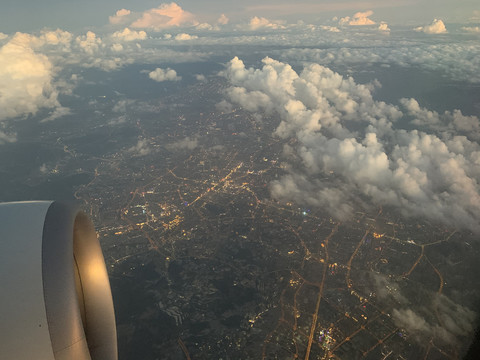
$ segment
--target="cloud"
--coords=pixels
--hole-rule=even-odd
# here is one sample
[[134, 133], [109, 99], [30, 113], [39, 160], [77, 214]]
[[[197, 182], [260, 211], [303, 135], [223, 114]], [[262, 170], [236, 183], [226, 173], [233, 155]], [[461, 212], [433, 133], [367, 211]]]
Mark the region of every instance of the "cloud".
[[418, 32], [423, 32], [427, 34], [438, 34], [447, 33], [447, 30], [442, 20], [438, 19], [434, 19], [432, 23], [429, 25], [417, 27], [414, 30]]
[[8, 134], [0, 130], [0, 145], [4, 145], [3, 144], [16, 142], [17, 140], [16, 134], [12, 133]]
[[190, 35], [186, 33], [180, 33], [175, 36], [175, 40], [180, 41], [193, 40], [198, 38], [198, 36], [194, 35]]
[[120, 32], [121, 31], [118, 31], [112, 34], [112, 38], [116, 40], [125, 41], [129, 41], [142, 40], [146, 39], [147, 35], [145, 31], [139, 31], [131, 30], [128, 28], [124, 28], [124, 30]]
[[277, 22], [272, 22], [266, 18], [254, 16], [251, 19], [248, 26], [248, 29], [254, 31], [261, 29], [283, 29], [286, 27], [281, 24]]
[[176, 71], [172, 69], [168, 68], [166, 69], [156, 68], [155, 70], [149, 73], [149, 78], [158, 82], [167, 81], [180, 81], [181, 77], [177, 75]]
[[119, 9], [114, 16], [109, 16], [109, 20], [110, 24], [116, 25], [120, 24], [124, 24], [128, 22], [130, 17], [129, 16], [131, 13], [131, 11], [126, 9]]
[[127, 106], [129, 106], [133, 104], [134, 102], [134, 100], [126, 99], [122, 99], [124, 100], [120, 100], [113, 106], [112, 111], [112, 112], [121, 113], [125, 113], [127, 110]]
[[472, 33], [480, 33], [480, 27], [478, 26], [474, 26], [476, 27], [462, 27], [461, 29], [464, 31]]
[[337, 33], [341, 31], [337, 28], [338, 27], [330, 26], [323, 25], [319, 27], [323, 30], [325, 30], [331, 32], [337, 32]]
[[112, 51], [116, 52], [120, 52], [124, 50], [124, 48], [122, 44], [114, 43], [116, 44], [112, 44], [111, 49]]
[[206, 75], [200, 74], [196, 74], [195, 77], [197, 81], [203, 82], [207, 82], [207, 80], [205, 76]]
[[67, 115], [71, 114], [71, 110], [69, 108], [60, 106], [61, 107], [56, 107], [53, 112], [50, 113], [49, 116], [48, 116], [41, 120], [41, 122], [47, 122], [52, 121]]
[[[28, 34], [16, 33], [13, 38], [0, 48], [0, 120], [37, 113], [40, 108], [53, 108], [60, 106], [57, 99], [58, 92], [53, 83], [53, 66], [47, 56], [35, 52], [31, 45], [41, 40]], [[2, 136], [3, 141], [9, 138], [4, 133]]]
[[127, 150], [128, 152], [134, 154], [132, 155], [142, 156], [150, 154], [152, 150], [151, 149], [147, 140], [145, 139], [139, 139], [136, 145], [132, 147], [131, 147]]
[[[295, 72], [290, 65], [265, 57], [262, 69], [246, 68], [241, 60], [234, 58], [228, 64], [223, 74], [232, 85], [226, 92], [230, 101], [240, 105], [247, 111], [262, 112], [280, 119], [273, 135], [285, 139], [294, 139], [295, 147], [290, 149], [287, 159], [290, 165], [285, 176], [271, 183], [270, 188], [273, 196], [282, 200], [293, 200], [303, 203], [325, 207], [335, 216], [341, 219], [349, 218], [352, 210], [358, 207], [368, 209], [372, 206], [388, 206], [396, 209], [406, 216], [420, 216], [448, 225], [479, 231], [480, 189], [478, 182], [480, 175], [480, 147], [478, 143], [452, 133], [442, 127], [408, 131], [398, 127], [399, 121], [408, 115], [414, 123], [422, 121], [423, 110], [406, 115], [397, 106], [374, 100], [369, 86], [356, 84], [352, 78], [345, 78], [325, 67], [315, 64], [306, 65], [301, 73]], [[455, 111], [445, 114], [456, 122], [456, 128], [477, 129], [478, 118], [465, 116]]]
[[3, 40], [7, 39], [8, 37], [8, 35], [4, 33], [0, 32], [0, 41]]
[[91, 31], [87, 31], [86, 35], [79, 36], [76, 38], [76, 42], [79, 47], [89, 55], [93, 55], [99, 48], [103, 46], [102, 39], [98, 37], [97, 37], [95, 33]]
[[185, 138], [173, 143], [166, 146], [168, 150], [192, 150], [198, 147], [198, 138], [194, 137], [195, 138], [187, 137]]
[[64, 31], [60, 29], [57, 29], [53, 31], [49, 31], [43, 30], [41, 33], [40, 39], [44, 41], [46, 44], [53, 45], [58, 45], [60, 44], [69, 46], [73, 36], [72, 34], [66, 31]]
[[198, 24], [193, 14], [183, 10], [180, 6], [173, 2], [169, 4], [161, 4], [158, 8], [154, 8], [146, 11], [142, 14], [140, 18], [134, 21], [131, 26], [135, 28], [147, 28], [155, 30], [159, 30], [168, 28], [184, 26], [193, 26]]
[[361, 26], [368, 25], [373, 25], [376, 23], [372, 20], [368, 18], [372, 15], [373, 15], [373, 11], [369, 10], [368, 11], [362, 12], [358, 12], [356, 13], [351, 17], [348, 16], [340, 19], [339, 22], [340, 25]]
[[430, 45], [422, 43], [422, 47], [417, 43], [397, 43], [393, 49], [388, 43], [384, 46], [372, 46], [368, 44], [361, 48], [357, 47], [343, 47], [323, 49], [302, 48], [286, 49], [272, 53], [277, 54], [281, 59], [299, 62], [313, 62], [325, 65], [342, 65], [350, 67], [357, 66], [362, 69], [367, 65], [392, 64], [403, 67], [418, 67], [430, 71], [439, 72], [449, 79], [474, 83], [480, 83], [480, 74], [477, 70], [480, 66], [480, 49], [468, 42], [462, 43], [438, 43]]
[[[392, 316], [395, 325], [407, 331], [409, 336], [419, 344], [423, 344], [433, 337], [435, 342], [452, 345], [458, 345], [460, 338], [469, 336], [473, 333], [476, 314], [468, 308], [455, 303], [443, 295], [436, 295], [433, 299], [430, 309], [426, 308], [421, 308], [415, 311], [409, 308], [393, 309]], [[431, 309], [436, 309], [435, 315]]]
[[217, 23], [220, 23], [218, 24], [224, 25], [228, 24], [229, 20], [229, 18], [224, 14], [220, 14], [222, 15], [218, 18]]
[[208, 23], [200, 23], [195, 27], [197, 31], [198, 30], [203, 30], [216, 31], [220, 30], [219, 26], [217, 25], [212, 25]]
[[378, 30], [386, 32], [390, 32], [390, 28], [389, 28], [387, 23], [383, 22], [379, 24], [378, 29]]
[[475, 116], [464, 116], [460, 110], [446, 111], [442, 114], [420, 107], [419, 103], [414, 99], [407, 99], [405, 98], [400, 100], [401, 105], [405, 108], [407, 114], [412, 117], [412, 123], [418, 128], [423, 128], [430, 131], [449, 133], [453, 135], [462, 135], [472, 140], [480, 140], [480, 120]]

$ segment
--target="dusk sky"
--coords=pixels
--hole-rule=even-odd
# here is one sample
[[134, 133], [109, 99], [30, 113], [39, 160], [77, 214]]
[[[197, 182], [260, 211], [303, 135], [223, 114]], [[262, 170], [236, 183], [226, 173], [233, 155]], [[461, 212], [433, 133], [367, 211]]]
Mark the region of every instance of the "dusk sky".
[[[324, 0], [316, 1], [307, 0], [296, 3], [289, 1], [222, 1], [215, 0], [199, 1], [186, 0], [177, 3], [184, 9], [194, 14], [197, 20], [201, 22], [214, 21], [222, 12], [235, 23], [247, 20], [253, 16], [258, 16], [295, 22], [299, 20], [320, 22], [328, 20], [335, 16], [343, 17], [359, 11], [371, 10], [375, 12], [374, 20], [379, 21], [385, 21], [394, 25], [414, 25], [436, 18], [441, 18], [444, 22], [457, 23], [467, 23], [473, 21], [478, 21], [480, 8], [476, 0], [462, 0], [458, 1], [442, 0], [431, 1], [423, 0], [400, 0], [387, 2], [378, 0], [364, 1], [328, 1]], [[112, 15], [118, 10], [124, 8], [139, 13], [151, 8], [157, 7], [162, 2], [149, 0], [132, 1], [120, 0], [108, 0], [99, 2], [91, 0], [73, 1], [46, 0], [41, 2], [28, 0], [7, 0], [2, 3], [0, 18], [0, 31], [7, 33], [18, 31], [30, 31], [45, 28], [60, 28], [71, 31], [78, 30], [88, 27], [101, 27], [108, 22], [108, 16]]]
[[[413, 244], [421, 255], [410, 270], [394, 270], [402, 283], [424, 256], [424, 245], [413, 241], [426, 235], [425, 245], [445, 244], [441, 257], [432, 257], [419, 263], [428, 267], [436, 285], [439, 272], [433, 263], [443, 267], [446, 289], [428, 291], [429, 300], [415, 309], [417, 282], [409, 282], [412, 300], [404, 301], [404, 296], [390, 309], [395, 326], [420, 334], [414, 340], [423, 346], [437, 340], [453, 347], [446, 352], [458, 355], [466, 336], [473, 332], [474, 313], [463, 306], [476, 306], [480, 294], [465, 299], [461, 282], [475, 274], [468, 262], [449, 255], [456, 246], [476, 264], [479, 256], [469, 249], [480, 233], [480, 5], [479, 0], [315, 1], [193, 1], [165, 2], [146, 0], [69, 1], [51, 0], [39, 1], [5, 0], [0, 7], [0, 200], [8, 201], [67, 196], [84, 192], [84, 202], [98, 214], [105, 210], [118, 226], [136, 194], [144, 196], [153, 175], [166, 180], [174, 167], [179, 171], [174, 180], [183, 183], [190, 176], [197, 189], [176, 190], [167, 200], [183, 212], [189, 202], [206, 212], [203, 196], [227, 190], [230, 176], [239, 176], [239, 194], [248, 190], [249, 204], [282, 204], [307, 215], [309, 211], [322, 213], [322, 223], [355, 228], [363, 221], [371, 221], [384, 210], [394, 231], [388, 242], [407, 248]], [[392, 277], [367, 268], [377, 280], [375, 287], [380, 294]], [[381, 270], [387, 263], [380, 245], [374, 250]], [[438, 320], [432, 310], [441, 306], [449, 317]], [[248, 176], [258, 180], [256, 194], [246, 185]], [[232, 200], [226, 208], [235, 209], [236, 194], [231, 192]], [[158, 180], [158, 195], [169, 186]], [[353, 258], [347, 245], [343, 259]], [[192, 196], [192, 200], [175, 200], [177, 196]], [[309, 236], [323, 226], [318, 221]], [[281, 218], [268, 224], [287, 224]], [[222, 180], [212, 187], [214, 176]], [[355, 254], [363, 243], [361, 234]], [[409, 231], [397, 236], [396, 229]], [[394, 264], [404, 265], [400, 257]]]

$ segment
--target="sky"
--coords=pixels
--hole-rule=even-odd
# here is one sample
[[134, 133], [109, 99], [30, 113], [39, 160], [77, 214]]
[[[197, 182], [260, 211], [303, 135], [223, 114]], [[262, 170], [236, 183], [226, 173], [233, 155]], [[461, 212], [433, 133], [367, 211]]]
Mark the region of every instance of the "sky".
[[[225, 109], [240, 106], [255, 113], [276, 114], [282, 119], [273, 135], [285, 140], [295, 137], [298, 147], [285, 149], [285, 158], [292, 166], [284, 177], [269, 185], [273, 197], [327, 208], [339, 219], [348, 218], [356, 206], [365, 207], [362, 198], [371, 199], [373, 203], [398, 207], [403, 214], [415, 214], [472, 230], [479, 230], [480, 196], [479, 123], [480, 44], [479, 12], [469, 1], [451, 11], [449, 2], [439, 2], [433, 7], [422, 1], [398, 1], [387, 7], [382, 3], [320, 2], [297, 5], [292, 18], [281, 17], [292, 9], [289, 3], [269, 2], [215, 3], [170, 3], [136, 2], [132, 9], [127, 2], [103, 3], [83, 2], [80, 10], [77, 2], [55, 2], [50, 0], [27, 11], [44, 24], [29, 32], [0, 31], [0, 144], [12, 144], [19, 141], [15, 127], [23, 119], [41, 116], [41, 124], [76, 115], [61, 98], [75, 97], [76, 88], [83, 83], [82, 69], [96, 69], [116, 76], [135, 63], [148, 67], [137, 75], [141, 81], [176, 82], [181, 87], [184, 76], [172, 65], [193, 62], [207, 62], [221, 54], [226, 70], [220, 73], [231, 86], [224, 99], [218, 99]], [[27, 10], [25, 2], [10, 2], [1, 15]], [[452, 24], [436, 15], [463, 13], [464, 24]], [[338, 173], [341, 177], [333, 184], [318, 181], [322, 174]], [[80, 30], [70, 30], [76, 26], [56, 27], [74, 17], [83, 24]], [[329, 12], [325, 21], [309, 21], [301, 11], [320, 15]], [[402, 26], [395, 26], [383, 19], [395, 13]], [[12, 17], [21, 31], [23, 22], [19, 16]], [[197, 79], [204, 80], [213, 74], [197, 74]], [[139, 139], [140, 148], [146, 153], [144, 140]], [[413, 21], [417, 13], [422, 13], [423, 20]], [[244, 46], [241, 52], [235, 46]]]
[[[226, 14], [233, 22], [238, 22], [254, 16], [260, 16], [275, 19], [280, 19], [294, 22], [300, 19], [312, 21], [326, 20], [335, 16], [342, 17], [359, 11], [370, 10], [374, 11], [379, 19], [395, 25], [421, 23], [436, 18], [440, 18], [447, 22], [454, 23], [465, 23], [474, 16], [473, 12], [479, 9], [477, 1], [473, 0], [452, 1], [448, 0], [399, 0], [386, 2], [378, 0], [362, 1], [340, 0], [342, 1], [306, 0], [299, 2], [266, 0], [261, 2], [251, 0], [241, 1], [226, 1], [214, 0], [200, 1], [186, 0], [177, 3], [183, 8], [195, 14], [200, 21], [211, 21], [216, 18], [222, 13]], [[7, 33], [19, 31], [32, 31], [47, 28], [54, 29], [58, 27], [70, 31], [76, 31], [89, 27], [102, 27], [108, 21], [108, 17], [118, 10], [124, 8], [137, 13], [160, 5], [161, 1], [143, 0], [133, 2], [125, 0], [106, 0], [101, 2], [90, 0], [77, 1], [69, 0], [65, 1], [57, 0], [34, 1], [30, 0], [4, 0], [2, 4], [2, 10], [0, 14], [0, 31]]]
[[[351, 2], [347, 1], [304, 1], [293, 6], [291, 1], [183, 1], [179, 3], [151, 1], [2, 1], [0, 15], [0, 152], [26, 143], [25, 124], [35, 123], [43, 132], [65, 123], [74, 124], [86, 116], [99, 122], [98, 126], [114, 128], [136, 121], [133, 110], [143, 108], [157, 116], [155, 104], [134, 97], [125, 83], [125, 93], [112, 92], [99, 116], [98, 100], [78, 89], [106, 89], [110, 81], [128, 78], [141, 90], [152, 89], [156, 85], [175, 86], [179, 92], [193, 83], [220, 82], [226, 89], [212, 111], [227, 113], [240, 109], [251, 114], [259, 123], [272, 122], [272, 136], [285, 144], [280, 156], [284, 173], [268, 185], [269, 195], [274, 199], [323, 209], [339, 220], [346, 220], [359, 209], [371, 212], [381, 206], [391, 207], [406, 218], [416, 217], [452, 229], [480, 234], [480, 4], [476, 1], [440, 1], [412, 0]], [[123, 147], [124, 153], [131, 156], [155, 156], [154, 140], [132, 134], [135, 138]], [[208, 135], [191, 134], [170, 145], [170, 149], [194, 150], [215, 143]], [[22, 180], [47, 177], [63, 165], [45, 159]], [[402, 326], [416, 325], [418, 315], [405, 308], [394, 315]], [[214, 63], [216, 71], [195, 72], [187, 67], [199, 63]], [[449, 334], [462, 335], [466, 329], [449, 329]], [[426, 324], [425, 333], [434, 333], [435, 328]]]

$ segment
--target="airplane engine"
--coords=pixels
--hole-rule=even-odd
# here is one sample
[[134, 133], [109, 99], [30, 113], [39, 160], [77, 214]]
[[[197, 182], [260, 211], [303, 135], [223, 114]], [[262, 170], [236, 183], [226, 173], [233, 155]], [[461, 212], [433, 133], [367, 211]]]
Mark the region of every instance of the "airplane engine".
[[29, 360], [33, 359], [48, 360], [117, 360], [117, 343], [114, 310], [110, 286], [103, 256], [93, 224], [87, 215], [72, 205], [49, 201], [0, 203], [0, 358], [6, 360]]

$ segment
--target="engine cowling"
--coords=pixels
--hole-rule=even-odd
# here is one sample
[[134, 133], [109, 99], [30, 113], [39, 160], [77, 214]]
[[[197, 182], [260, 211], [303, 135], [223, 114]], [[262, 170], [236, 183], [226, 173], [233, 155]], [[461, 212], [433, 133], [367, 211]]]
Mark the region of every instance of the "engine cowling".
[[49, 201], [2, 203], [0, 209], [0, 358], [7, 360], [31, 359], [54, 360], [117, 360], [117, 343], [114, 310], [110, 286], [103, 256], [93, 224], [87, 215], [72, 205]]

